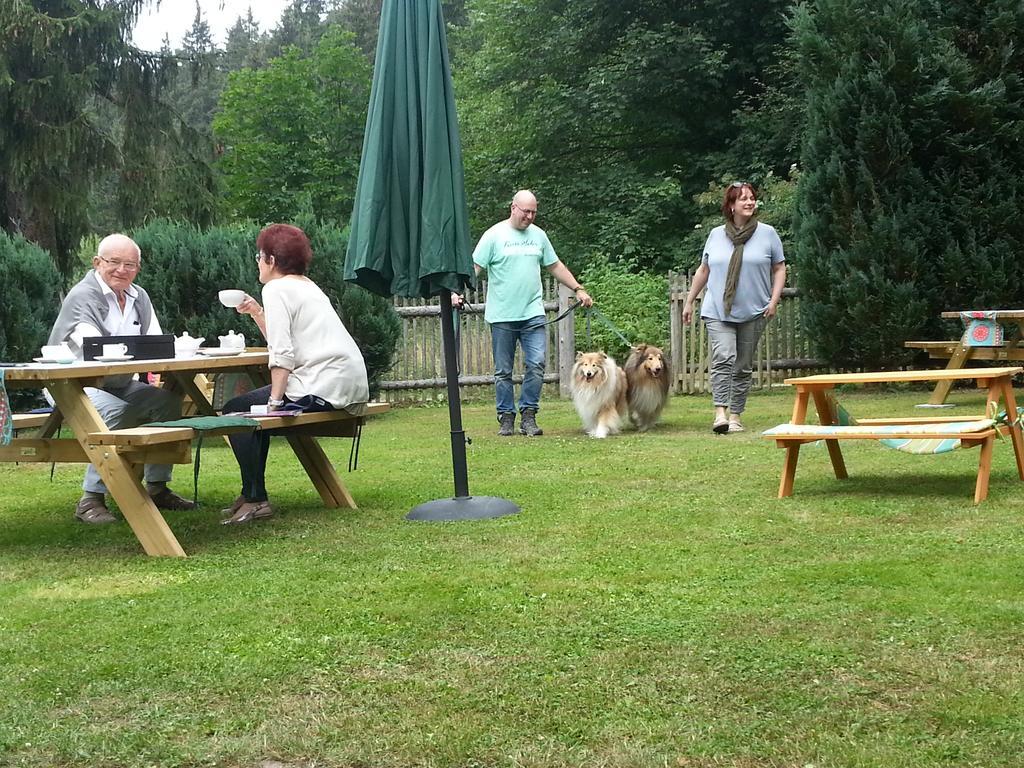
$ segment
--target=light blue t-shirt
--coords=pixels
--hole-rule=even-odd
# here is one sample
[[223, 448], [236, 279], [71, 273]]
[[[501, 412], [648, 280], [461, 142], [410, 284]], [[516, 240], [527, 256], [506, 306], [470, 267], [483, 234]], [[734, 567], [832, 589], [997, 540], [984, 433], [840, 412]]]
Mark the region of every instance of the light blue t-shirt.
[[729, 264], [734, 248], [733, 244], [726, 234], [724, 225], [717, 227], [711, 231], [704, 247], [702, 262], [710, 267], [706, 289], [701, 306], [701, 318], [732, 322], [746, 322], [764, 314], [771, 299], [772, 266], [785, 261], [782, 244], [776, 230], [769, 225], [758, 222], [755, 232], [744, 246], [742, 265], [730, 315], [726, 316], [724, 306], [724, 293]]
[[473, 262], [487, 271], [488, 289], [485, 310], [485, 319], [488, 323], [520, 321], [544, 314], [542, 295], [541, 269], [559, 261], [544, 231], [531, 223], [525, 230], [518, 230], [506, 220], [491, 226], [482, 236], [473, 253]]

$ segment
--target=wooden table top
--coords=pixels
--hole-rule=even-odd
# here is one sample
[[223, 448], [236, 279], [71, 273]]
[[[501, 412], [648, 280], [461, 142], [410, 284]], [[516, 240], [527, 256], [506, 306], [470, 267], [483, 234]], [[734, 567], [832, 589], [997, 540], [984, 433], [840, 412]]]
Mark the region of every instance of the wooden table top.
[[953, 380], [967, 379], [988, 380], [1015, 375], [1024, 371], [1020, 366], [1009, 367], [975, 368], [870, 372], [831, 374], [824, 374], [784, 379], [787, 385], [815, 385], [826, 386], [842, 384], [888, 383]]
[[974, 312], [979, 311], [994, 312], [996, 315], [996, 319], [1015, 320], [1019, 320], [1024, 319], [1024, 309], [997, 309], [995, 310], [973, 310], [951, 311], [945, 311], [941, 313], [941, 318], [952, 319], [959, 319], [961, 316], [961, 312]]
[[51, 363], [32, 363], [4, 369], [5, 383], [12, 384], [17, 383], [36, 382], [43, 387], [47, 381], [78, 379], [95, 379], [108, 376], [148, 372], [160, 373], [187, 372], [219, 372], [248, 369], [268, 365], [270, 355], [265, 351], [249, 351], [231, 356], [219, 356], [199, 355], [177, 358], [132, 360], [120, 362], [78, 361], [69, 364]]

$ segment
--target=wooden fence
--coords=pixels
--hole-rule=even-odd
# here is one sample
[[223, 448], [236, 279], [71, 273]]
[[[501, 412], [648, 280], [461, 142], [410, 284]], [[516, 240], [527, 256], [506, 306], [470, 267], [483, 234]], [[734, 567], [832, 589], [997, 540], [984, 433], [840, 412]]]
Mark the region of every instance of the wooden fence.
[[[440, 307], [437, 299], [410, 299], [395, 297], [393, 306], [401, 318], [403, 328], [393, 366], [381, 382], [381, 396], [389, 402], [427, 402], [444, 399], [446, 386], [440, 318]], [[456, 329], [460, 361], [459, 383], [463, 398], [493, 397], [493, 363], [490, 332], [483, 316], [487, 282], [483, 280], [477, 290], [466, 292], [466, 306], [456, 316]], [[547, 385], [559, 385], [559, 394], [568, 395], [567, 385], [575, 354], [574, 324], [571, 316], [548, 326], [548, 351], [544, 380]], [[572, 294], [545, 274], [543, 293], [545, 313], [550, 321], [569, 305]], [[522, 380], [522, 356], [517, 354], [512, 379], [518, 385]]]
[[[393, 366], [381, 382], [381, 396], [389, 402], [426, 402], [443, 399], [446, 385], [440, 325], [440, 308], [437, 300], [396, 298], [393, 303], [402, 320], [403, 329]], [[828, 371], [824, 363], [812, 357], [809, 343], [801, 324], [798, 289], [786, 288], [776, 317], [769, 325], [759, 346], [755, 366], [753, 387], [771, 387], [789, 376]], [[704, 393], [710, 391], [708, 368], [709, 348], [706, 331], [699, 319], [699, 299], [690, 325], [682, 326], [681, 311], [691, 281], [688, 273], [669, 273], [667, 310], [670, 318], [670, 346], [676, 393]], [[467, 308], [458, 314], [457, 330], [460, 356], [460, 389], [467, 399], [493, 397], [493, 367], [489, 329], [482, 316], [487, 288], [484, 281], [478, 289], [467, 293]], [[568, 396], [570, 374], [575, 355], [574, 315], [550, 326], [545, 384], [558, 386], [559, 395]], [[545, 274], [544, 287], [544, 305], [549, 321], [568, 305], [572, 295]], [[522, 365], [518, 354], [513, 376], [517, 385], [522, 379]]]
[[[768, 325], [757, 350], [752, 387], [766, 388], [782, 382], [785, 377], [828, 372], [825, 362], [812, 357], [810, 342], [803, 329], [799, 308], [800, 292], [795, 288], [785, 288], [776, 317]], [[711, 391], [708, 367], [710, 353], [707, 332], [700, 318], [700, 297], [695, 303], [693, 318], [689, 325], [683, 326], [682, 309], [690, 286], [691, 274], [671, 272], [668, 277], [671, 344], [671, 358], [675, 379], [675, 393], [703, 393]]]

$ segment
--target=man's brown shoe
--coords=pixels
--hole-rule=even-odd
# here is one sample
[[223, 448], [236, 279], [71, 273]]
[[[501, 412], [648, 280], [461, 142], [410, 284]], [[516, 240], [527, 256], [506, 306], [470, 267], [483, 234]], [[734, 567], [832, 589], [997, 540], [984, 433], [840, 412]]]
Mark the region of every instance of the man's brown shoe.
[[197, 508], [197, 504], [182, 497], [174, 492], [169, 487], [165, 487], [155, 494], [151, 494], [151, 498], [158, 509], [171, 511], [190, 510]]
[[77, 520], [89, 524], [103, 524], [116, 522], [117, 518], [111, 514], [105, 505], [105, 500], [101, 498], [89, 497], [85, 497], [78, 501], [74, 515]]

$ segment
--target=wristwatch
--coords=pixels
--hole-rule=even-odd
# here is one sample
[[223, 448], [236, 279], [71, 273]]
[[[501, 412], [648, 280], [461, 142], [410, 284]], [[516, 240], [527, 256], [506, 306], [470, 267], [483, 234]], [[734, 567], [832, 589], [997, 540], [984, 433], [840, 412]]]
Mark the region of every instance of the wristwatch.
[[268, 398], [267, 405], [275, 407], [279, 407], [284, 405], [285, 401], [281, 399]]

